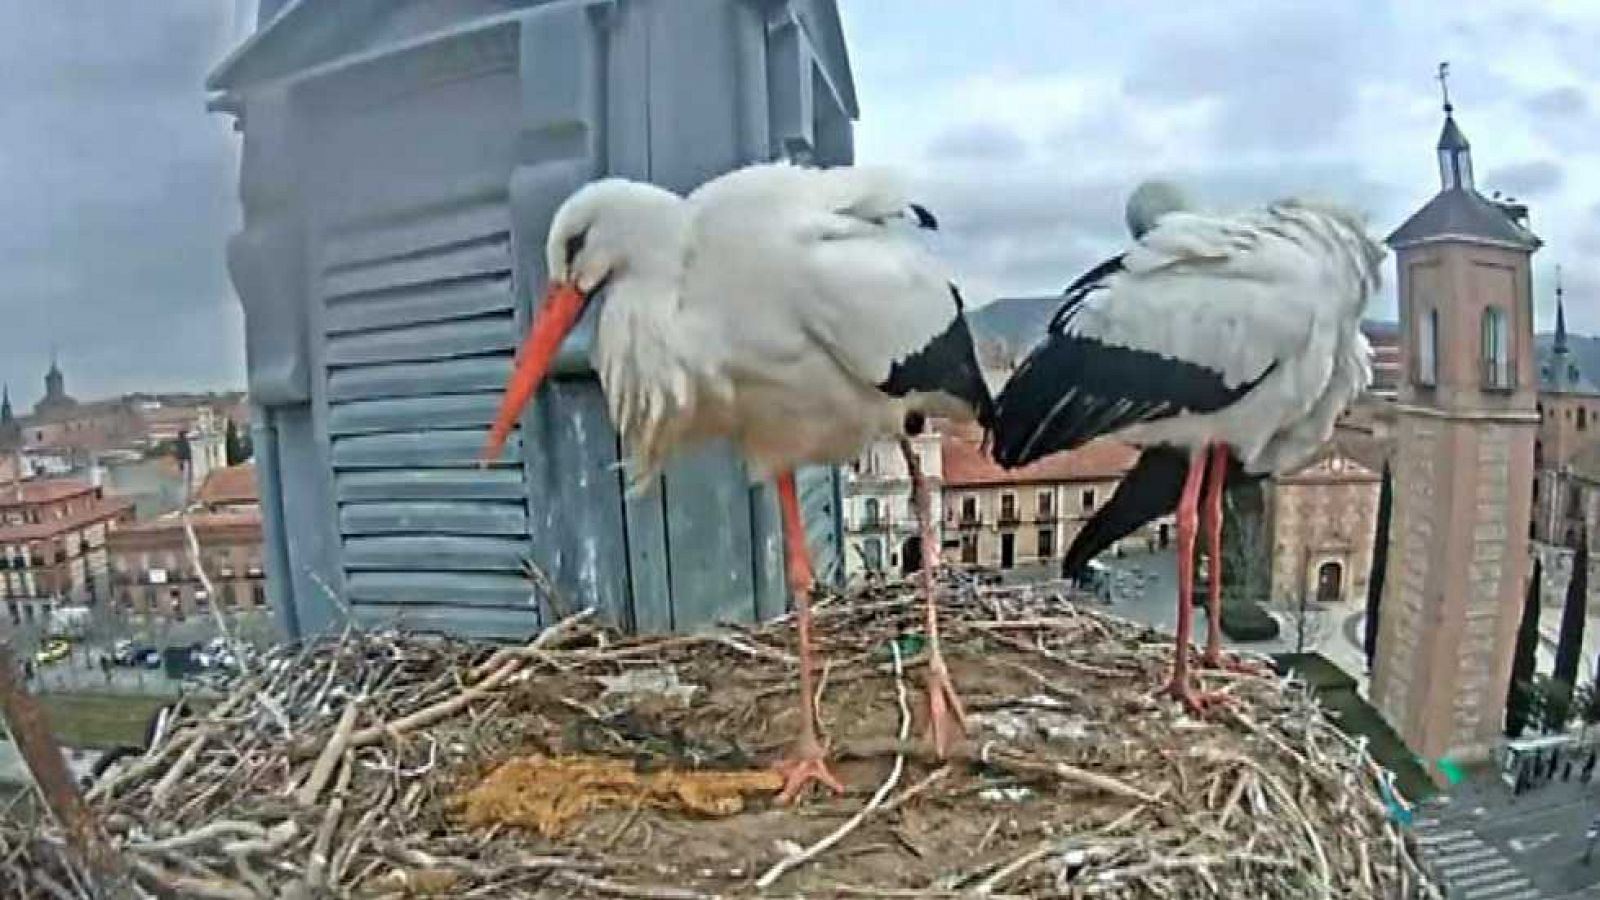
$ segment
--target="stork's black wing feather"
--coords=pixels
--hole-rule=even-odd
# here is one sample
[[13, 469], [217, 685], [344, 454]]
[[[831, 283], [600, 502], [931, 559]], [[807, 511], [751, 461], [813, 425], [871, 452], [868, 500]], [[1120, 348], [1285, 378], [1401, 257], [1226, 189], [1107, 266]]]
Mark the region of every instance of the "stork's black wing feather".
[[1063, 291], [1063, 302], [1051, 319], [1047, 329], [1053, 333], [1059, 332], [1068, 324], [1087, 298], [1096, 291], [1105, 289], [1110, 278], [1124, 270], [1125, 254], [1120, 254], [1104, 261], [1084, 273]]
[[[1063, 577], [1073, 579], [1081, 577], [1088, 563], [1116, 542], [1159, 517], [1175, 512], [1189, 468], [1188, 452], [1182, 449], [1168, 446], [1153, 446], [1144, 450], [1133, 468], [1128, 471], [1107, 503], [1098, 509], [1075, 537], [1065, 554], [1062, 566]], [[1247, 474], [1240, 463], [1230, 455], [1224, 488], [1230, 489], [1265, 477]]]
[[1073, 449], [1095, 438], [1139, 423], [1154, 421], [1183, 413], [1210, 413], [1229, 406], [1253, 389], [1276, 365], [1249, 382], [1229, 388], [1220, 373], [1206, 367], [1143, 350], [1108, 344], [1094, 338], [1066, 332], [1051, 332], [1007, 382], [996, 401], [992, 433], [992, 451], [995, 461], [1008, 468], [1018, 467], [1055, 452]]
[[887, 378], [876, 387], [889, 396], [901, 397], [913, 392], [942, 391], [967, 403], [973, 410], [980, 425], [988, 427], [993, 420], [994, 406], [993, 399], [982, 374], [970, 328], [964, 313], [964, 303], [958, 288], [952, 284], [949, 289], [954, 303], [954, 314], [947, 328], [914, 353], [893, 363]]

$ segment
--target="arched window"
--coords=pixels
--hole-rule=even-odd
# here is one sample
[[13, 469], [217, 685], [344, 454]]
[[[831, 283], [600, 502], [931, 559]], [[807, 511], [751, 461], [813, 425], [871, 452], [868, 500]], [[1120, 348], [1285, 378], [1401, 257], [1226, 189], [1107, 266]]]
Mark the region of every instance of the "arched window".
[[1496, 389], [1507, 389], [1512, 387], [1508, 325], [1505, 310], [1497, 305], [1484, 308], [1481, 324], [1480, 360], [1482, 371], [1482, 382], [1485, 387]]
[[1438, 313], [1436, 309], [1429, 309], [1419, 323], [1417, 354], [1416, 377], [1419, 384], [1429, 386], [1435, 385], [1437, 381], [1438, 322]]
[[874, 526], [878, 524], [880, 515], [880, 508], [879, 501], [875, 498], [866, 498], [864, 505], [864, 519], [863, 524], [867, 526]]

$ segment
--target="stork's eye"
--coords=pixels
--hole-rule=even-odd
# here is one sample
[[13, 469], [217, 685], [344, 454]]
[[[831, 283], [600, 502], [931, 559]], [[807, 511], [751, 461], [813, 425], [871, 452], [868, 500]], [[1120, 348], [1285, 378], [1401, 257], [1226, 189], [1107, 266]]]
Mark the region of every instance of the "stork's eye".
[[574, 262], [577, 255], [583, 250], [586, 240], [588, 231], [586, 229], [568, 238], [565, 245], [566, 259], [569, 266]]

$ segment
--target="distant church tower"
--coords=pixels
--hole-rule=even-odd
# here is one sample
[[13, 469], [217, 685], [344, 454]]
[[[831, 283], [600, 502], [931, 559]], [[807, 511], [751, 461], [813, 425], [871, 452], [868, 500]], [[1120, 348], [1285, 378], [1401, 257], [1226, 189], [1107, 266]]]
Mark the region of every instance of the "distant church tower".
[[1456, 121], [1446, 92], [1444, 126], [1437, 146], [1441, 191], [1387, 239], [1396, 254], [1404, 367], [1399, 386], [1394, 507], [1371, 695], [1386, 719], [1439, 779], [1438, 758], [1482, 759], [1501, 735], [1514, 640], [1530, 567], [1529, 534], [1535, 437], [1538, 426], [1530, 263], [1541, 242], [1528, 229], [1526, 207], [1486, 199], [1475, 190], [1470, 145]]
[[8, 386], [0, 386], [0, 451], [13, 450], [21, 446], [23, 434], [20, 422], [16, 419], [10, 400]]
[[45, 396], [35, 404], [35, 415], [44, 416], [68, 411], [77, 405], [77, 401], [66, 393], [64, 375], [53, 352], [52, 352], [51, 365], [45, 376]]

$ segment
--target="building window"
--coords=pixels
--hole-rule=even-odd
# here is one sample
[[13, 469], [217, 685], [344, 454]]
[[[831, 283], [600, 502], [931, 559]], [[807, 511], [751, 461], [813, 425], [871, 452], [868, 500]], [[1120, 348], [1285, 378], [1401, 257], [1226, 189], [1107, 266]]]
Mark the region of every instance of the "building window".
[[1011, 493], [1006, 493], [1001, 495], [1000, 512], [1000, 520], [1003, 522], [1013, 522], [1017, 521], [1017, 509], [1016, 496]]
[[1437, 373], [1438, 333], [1438, 313], [1436, 309], [1430, 309], [1422, 318], [1419, 324], [1417, 363], [1416, 377], [1419, 384], [1430, 386], [1436, 385]]
[[1576, 424], [1577, 430], [1581, 431], [1586, 429], [1587, 412], [1586, 408], [1580, 407], [1577, 409]]
[[878, 538], [869, 538], [863, 544], [863, 553], [867, 570], [871, 572], [878, 572], [883, 570], [883, 544]]
[[978, 536], [974, 534], [966, 534], [961, 536], [961, 560], [964, 565], [975, 565], [978, 560]]
[[1573, 519], [1580, 518], [1582, 513], [1582, 492], [1581, 487], [1574, 485], [1569, 488], [1567, 510], [1567, 517]]
[[1053, 515], [1053, 492], [1049, 490], [1042, 490], [1038, 493], [1037, 502], [1038, 515], [1042, 519], [1050, 519]]
[[1038, 534], [1038, 556], [1042, 559], [1049, 559], [1054, 557], [1054, 534], [1053, 529], [1047, 528], [1040, 528]]
[[1083, 512], [1091, 512], [1095, 507], [1096, 498], [1094, 489], [1086, 489], [1082, 491], [1081, 498]]
[[1507, 389], [1513, 387], [1509, 351], [1509, 338], [1507, 318], [1504, 308], [1489, 305], [1483, 312], [1481, 327], [1481, 360], [1483, 383], [1486, 388]]
[[971, 495], [962, 497], [962, 521], [965, 523], [976, 523], [978, 520], [978, 513], [977, 498]]
[[875, 498], [867, 498], [864, 503], [863, 524], [869, 527], [878, 525], [880, 514], [880, 508], [879, 501]]

